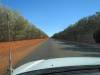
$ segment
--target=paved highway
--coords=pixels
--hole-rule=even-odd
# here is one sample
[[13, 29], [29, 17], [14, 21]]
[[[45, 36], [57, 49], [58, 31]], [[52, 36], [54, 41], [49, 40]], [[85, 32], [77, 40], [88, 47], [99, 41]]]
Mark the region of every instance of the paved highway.
[[55, 58], [64, 57], [74, 57], [89, 56], [94, 56], [99, 57], [100, 55], [100, 48], [98, 48], [91, 46], [83, 45], [69, 42], [65, 42], [67, 43], [61, 41], [57, 41], [52, 39], [49, 39], [47, 40], [40, 45], [36, 48], [35, 47], [35, 51], [34, 49], [33, 51], [30, 55], [26, 56], [23, 60], [19, 62], [16, 66], [17, 67], [25, 63], [32, 61], [43, 59]]

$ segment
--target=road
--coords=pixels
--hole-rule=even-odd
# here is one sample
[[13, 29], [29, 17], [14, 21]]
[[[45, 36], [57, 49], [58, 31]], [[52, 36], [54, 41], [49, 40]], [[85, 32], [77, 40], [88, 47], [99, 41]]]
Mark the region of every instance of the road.
[[16, 66], [17, 67], [25, 63], [36, 60], [45, 59], [53, 58], [66, 57], [75, 57], [88, 56], [92, 56], [99, 57], [100, 55], [100, 48], [98, 48], [91, 46], [83, 45], [69, 42], [65, 42], [67, 43], [61, 41], [57, 41], [52, 39], [49, 39], [47, 40], [40, 45], [36, 48], [35, 47], [35, 51], [34, 49], [33, 51], [30, 55], [26, 56], [23, 60], [19, 62]]

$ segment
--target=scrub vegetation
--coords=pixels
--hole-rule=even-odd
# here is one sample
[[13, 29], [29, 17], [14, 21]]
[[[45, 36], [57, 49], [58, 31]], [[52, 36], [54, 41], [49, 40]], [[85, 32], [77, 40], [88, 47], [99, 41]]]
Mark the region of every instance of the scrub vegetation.
[[52, 38], [58, 39], [62, 39], [68, 41], [84, 42], [90, 43], [94, 43], [95, 42], [100, 43], [100, 38], [99, 40], [100, 36], [100, 12], [95, 12], [97, 13], [91, 16], [85, 17], [81, 19], [77, 22], [71, 25], [69, 25], [69, 27], [60, 32], [53, 35]]
[[[36, 27], [34, 27], [36, 26], [28, 22], [28, 20], [27, 20], [17, 12], [13, 10], [6, 7], [0, 6], [0, 67], [1, 65], [0, 70], [0, 75], [5, 75], [7, 74], [7, 70], [9, 67], [9, 49], [13, 50], [12, 51], [13, 57], [13, 65], [14, 63], [13, 67], [14, 66], [26, 56], [29, 55], [32, 51], [33, 53], [34, 48], [47, 39], [48, 36], [42, 31]], [[8, 42], [9, 41], [11, 42]]]
[[27, 20], [22, 16], [18, 13], [17, 12], [5, 7], [1, 6], [0, 7], [0, 41], [8, 41], [9, 40], [8, 36], [9, 38], [9, 32], [10, 34], [10, 40], [22, 40], [31, 39], [44, 38], [48, 36], [44, 33], [44, 32], [37, 28], [32, 24], [27, 21], [29, 20]]

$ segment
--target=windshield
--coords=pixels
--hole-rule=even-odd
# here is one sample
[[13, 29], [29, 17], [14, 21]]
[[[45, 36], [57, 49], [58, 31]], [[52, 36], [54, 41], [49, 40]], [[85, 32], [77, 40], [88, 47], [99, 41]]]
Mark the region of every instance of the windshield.
[[[88, 64], [86, 65], [90, 65], [85, 62], [91, 63], [89, 64], [95, 65], [99, 63], [99, 60], [98, 62], [92, 61], [95, 59], [92, 59], [86, 60], [85, 58], [77, 59], [75, 58], [82, 57], [89, 57], [94, 58], [92, 57], [99, 58], [100, 56], [100, 1], [98, 0], [0, 0], [0, 75], [7, 75], [8, 73], [12, 74], [13, 72], [20, 73], [19, 71], [23, 72], [35, 69], [37, 70], [37, 69], [45, 67], [45, 69], [47, 68], [51, 68], [50, 66], [54, 66], [52, 65], [53, 63], [56, 67], [60, 65], [60, 68], [62, 65], [66, 66], [72, 66], [76, 63], [81, 66], [81, 64], [83, 65]], [[61, 62], [65, 59], [59, 59], [59, 64], [56, 65], [57, 60], [51, 60], [49, 61], [49, 59], [63, 58], [70, 58], [74, 56], [73, 60], [77, 60], [79, 61], [72, 62], [72, 60], [64, 61], [63, 63]], [[48, 60], [48, 62], [45, 62], [45, 60]], [[44, 60], [42, 61], [37, 61], [39, 60]], [[70, 61], [72, 63], [67, 63]], [[29, 64], [25, 65], [23, 65], [27, 63]], [[43, 63], [45, 64], [43, 66], [42, 62]], [[51, 64], [48, 66], [47, 64]], [[91, 71], [91, 73], [95, 73], [93, 72]], [[81, 61], [85, 60], [84, 61], [84, 62]], [[15, 70], [19, 69], [18, 70], [18, 71]]]

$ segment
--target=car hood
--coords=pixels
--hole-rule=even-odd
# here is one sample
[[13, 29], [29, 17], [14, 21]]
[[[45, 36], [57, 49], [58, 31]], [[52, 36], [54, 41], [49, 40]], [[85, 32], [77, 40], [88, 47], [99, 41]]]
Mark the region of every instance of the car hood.
[[72, 66], [77, 66], [92, 65], [100, 65], [100, 57], [68, 57], [64, 58], [60, 58], [50, 59], [45, 60], [45, 59], [34, 61], [27, 63], [15, 69], [14, 68], [13, 75], [15, 75], [26, 72], [38, 70], [43, 69], [54, 68], [61, 67], [65, 67], [69, 66], [67, 67]]

